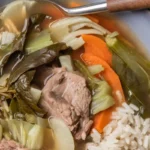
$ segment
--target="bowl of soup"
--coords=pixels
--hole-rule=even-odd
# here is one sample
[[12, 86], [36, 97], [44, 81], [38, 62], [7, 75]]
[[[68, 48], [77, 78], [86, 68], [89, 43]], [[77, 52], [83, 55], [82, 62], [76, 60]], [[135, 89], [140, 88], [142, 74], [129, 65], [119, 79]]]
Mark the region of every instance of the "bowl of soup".
[[[150, 14], [148, 10], [114, 13], [105, 12], [97, 14], [91, 14], [83, 16], [75, 16], [71, 17], [67, 16], [57, 8], [48, 2], [42, 1], [30, 1], [21, 0], [17, 1], [1, 1], [0, 27], [0, 131], [0, 149], [50, 150], [138, 150], [150, 150], [150, 99], [149, 95], [150, 91], [150, 63], [149, 59], [150, 47], [149, 49], [150, 36], [148, 28], [150, 23]], [[67, 7], [76, 7], [82, 4], [92, 3], [91, 1], [70, 1], [70, 3], [63, 4]], [[61, 4], [63, 1], [57, 1]]]

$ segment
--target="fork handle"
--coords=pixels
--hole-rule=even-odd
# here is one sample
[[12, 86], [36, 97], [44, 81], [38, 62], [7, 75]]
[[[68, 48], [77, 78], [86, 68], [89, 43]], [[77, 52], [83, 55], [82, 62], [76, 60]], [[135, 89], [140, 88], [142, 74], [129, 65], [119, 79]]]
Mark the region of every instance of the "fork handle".
[[113, 12], [118, 11], [135, 10], [149, 8], [150, 8], [150, 0], [107, 0], [107, 6], [109, 10], [109, 11]]

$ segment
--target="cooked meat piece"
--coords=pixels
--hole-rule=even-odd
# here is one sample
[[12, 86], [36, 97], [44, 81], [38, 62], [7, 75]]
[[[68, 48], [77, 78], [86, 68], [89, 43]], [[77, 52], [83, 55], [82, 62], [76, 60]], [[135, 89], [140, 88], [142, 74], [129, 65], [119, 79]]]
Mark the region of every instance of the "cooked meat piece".
[[1, 139], [3, 140], [1, 141], [0, 142], [0, 150], [29, 150], [25, 148], [23, 148], [16, 142], [12, 140]]
[[76, 139], [85, 139], [88, 132], [93, 122], [93, 121], [89, 119], [89, 109], [91, 101], [91, 95], [86, 85], [86, 80], [81, 76], [74, 73], [68, 72], [67, 72], [65, 68], [56, 68], [54, 69], [53, 70], [54, 74], [47, 82], [45, 86], [42, 91], [41, 107], [43, 107], [47, 112], [49, 117], [50, 116], [54, 116], [63, 119], [70, 129], [74, 135]]

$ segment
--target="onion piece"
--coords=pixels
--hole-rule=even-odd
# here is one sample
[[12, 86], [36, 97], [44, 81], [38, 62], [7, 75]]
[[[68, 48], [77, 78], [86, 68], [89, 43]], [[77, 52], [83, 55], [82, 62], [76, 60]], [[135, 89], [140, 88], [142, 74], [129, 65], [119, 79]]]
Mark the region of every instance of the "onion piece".
[[32, 87], [31, 87], [30, 91], [36, 103], [38, 103], [39, 100], [41, 96], [42, 92], [42, 91], [36, 88]]
[[[93, 34], [102, 35], [102, 36], [110, 33], [110, 32], [101, 26], [97, 24], [91, 20], [85, 17], [81, 16], [77, 17], [69, 17], [57, 20], [57, 21], [52, 22], [49, 26], [51, 37], [54, 42], [64, 42], [68, 45], [66, 46], [70, 46], [75, 50], [79, 48], [83, 45], [84, 45], [84, 42], [82, 38], [83, 37], [79, 37], [83, 34]], [[90, 27], [87, 29], [83, 28], [85, 27]]]
[[104, 34], [110, 33], [108, 30], [101, 26], [93, 22], [89, 23], [91, 22], [87, 23], [81, 23], [75, 24], [70, 27], [71, 31], [75, 31], [80, 29], [84, 27], [90, 27], [95, 29], [103, 33]]
[[53, 41], [57, 42], [61, 42], [64, 37], [70, 33], [69, 29], [69, 25], [70, 26], [74, 24], [82, 22], [90, 22], [88, 23], [92, 22], [91, 20], [85, 17], [81, 17], [83, 16], [79, 17], [69, 17], [57, 20], [51, 23], [49, 26], [50, 31], [51, 35]]
[[56, 150], [74, 150], [75, 148], [74, 140], [70, 131], [66, 124], [61, 120], [56, 118], [50, 118], [48, 119], [50, 128], [53, 130], [54, 134]]
[[66, 17], [62, 19], [57, 20], [53, 22], [49, 25], [49, 28], [56, 28], [62, 26], [66, 26], [64, 27], [69, 26], [77, 23], [86, 22], [93, 22], [91, 20], [86, 17], [82, 16], [77, 16], [79, 17]]
[[60, 62], [62, 67], [64, 67], [68, 70], [66, 71], [74, 71], [74, 68], [71, 57], [70, 55], [62, 55], [64, 56], [60, 56], [59, 59]]
[[72, 47], [73, 50], [77, 50], [78, 49], [83, 45], [84, 45], [85, 42], [82, 37], [78, 37], [80, 38], [75, 38], [72, 40], [71, 40], [65, 44], [69, 47]]
[[84, 34], [94, 34], [101, 35], [103, 34], [99, 31], [94, 29], [83, 29], [76, 31], [69, 34], [65, 37], [63, 37], [65, 38], [61, 41], [67, 43], [69, 41], [74, 39], [75, 37], [80, 36]]
[[93, 75], [97, 74], [103, 71], [104, 71], [104, 69], [102, 65], [91, 65], [93, 66], [89, 66], [88, 69], [91, 73]]

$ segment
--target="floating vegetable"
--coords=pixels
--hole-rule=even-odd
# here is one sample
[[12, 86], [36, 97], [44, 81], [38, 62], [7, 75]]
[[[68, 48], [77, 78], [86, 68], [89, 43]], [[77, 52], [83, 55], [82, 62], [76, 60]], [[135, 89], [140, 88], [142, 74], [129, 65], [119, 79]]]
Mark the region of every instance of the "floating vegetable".
[[62, 67], [64, 67], [69, 71], [73, 71], [74, 69], [73, 63], [70, 55], [62, 55], [64, 56], [60, 56], [59, 59]]
[[[18, 111], [23, 114], [27, 114], [25, 113], [32, 114], [36, 114], [34, 112], [24, 100], [22, 99], [21, 98], [18, 94], [16, 97], [17, 101]], [[16, 114], [16, 113], [15, 112], [15, 114]]]
[[128, 101], [137, 105], [140, 109], [140, 114], [144, 116], [145, 117], [149, 117], [150, 111], [149, 109], [147, 109], [150, 104], [149, 94], [150, 88], [150, 82], [149, 69], [149, 65], [148, 61], [147, 61], [135, 52], [135, 54], [134, 56], [134, 51], [130, 48], [124, 43], [116, 38], [106, 38], [106, 41], [113, 53], [113, 67], [119, 76], [121, 80], [125, 90], [127, 98]]
[[87, 79], [88, 83], [88, 84], [92, 90], [92, 97], [91, 110], [91, 114], [95, 115], [96, 114], [100, 112], [109, 108], [115, 104], [114, 100], [112, 96], [112, 93], [111, 88], [107, 82], [106, 81], [102, 81], [98, 79], [97, 79], [93, 76], [91, 74], [84, 64], [78, 60], [76, 60], [74, 61], [76, 68], [77, 66], [77, 68], [84, 76]]
[[112, 107], [94, 116], [94, 128], [101, 133], [103, 132], [103, 128], [110, 122], [112, 113], [116, 108], [116, 107], [121, 106], [121, 104], [125, 101], [125, 97], [123, 92], [119, 77], [118, 76], [109, 65], [105, 61], [98, 57], [90, 54], [89, 53], [85, 53], [82, 55], [82, 59], [88, 66], [100, 64], [104, 67], [104, 71], [100, 73], [100, 77], [101, 75], [108, 83], [111, 86], [112, 90], [112, 94], [115, 101], [115, 105]]
[[74, 150], [75, 148], [74, 140], [70, 131], [66, 124], [61, 120], [56, 118], [49, 118], [48, 121], [49, 121], [49, 125], [52, 130], [54, 133], [55, 142], [55, 146], [56, 150]]
[[88, 83], [89, 88], [93, 91], [97, 88], [96, 80], [97, 82], [97, 80], [100, 81], [97, 79], [93, 77], [95, 76], [92, 76], [92, 75], [85, 65], [80, 61], [78, 60], [74, 60], [74, 64], [77, 69], [83, 74], [86, 79]]
[[26, 73], [25, 73], [19, 77], [19, 78], [15, 84], [15, 88], [18, 94], [17, 96], [18, 104], [20, 105], [19, 110], [20, 108], [20, 112], [22, 112], [24, 114], [28, 113], [29, 114], [34, 114], [34, 113], [38, 115], [39, 116], [44, 117], [42, 116], [46, 113], [44, 111], [37, 106], [37, 101], [39, 100], [34, 99], [34, 97], [31, 92], [31, 88], [30, 83], [32, 80], [34, 76], [35, 72], [36, 71], [30, 71]]
[[33, 124], [34, 122], [34, 124], [37, 123], [37, 117], [36, 116], [32, 114], [27, 114], [26, 112], [25, 116], [25, 120], [28, 122]]
[[82, 35], [82, 37], [85, 42], [84, 46], [85, 52], [85, 53], [89, 53], [98, 57], [99, 57], [104, 60], [110, 65], [112, 65], [112, 55], [107, 46], [105, 42], [101, 39], [100, 38], [93, 35]]
[[32, 87], [31, 86], [30, 91], [35, 103], [39, 103], [38, 102], [41, 96], [42, 92], [42, 91], [36, 88]]
[[91, 113], [94, 115], [111, 107], [115, 104], [115, 102], [112, 96], [112, 92], [111, 88], [107, 82], [105, 81], [100, 81], [96, 83], [98, 84], [98, 88], [95, 89], [95, 92], [92, 98], [91, 109]]
[[16, 81], [20, 76], [21, 75], [27, 71], [31, 69], [33, 69], [44, 64], [50, 63], [50, 62], [54, 60], [57, 55], [58, 57], [58, 54], [60, 50], [65, 50], [67, 48], [65, 44], [63, 43], [59, 43], [52, 45], [49, 47], [42, 49], [38, 51], [36, 51], [24, 57], [22, 61], [15, 66], [10, 76], [8, 85], [10, 85]]
[[48, 30], [44, 30], [40, 32], [34, 33], [30, 33], [32, 34], [28, 35], [25, 46], [25, 51], [26, 49], [27, 54], [29, 54], [33, 52], [44, 48], [49, 46], [53, 44], [52, 40], [51, 39], [49, 30], [47, 29]]
[[28, 29], [29, 23], [27, 19], [24, 24], [24, 27], [22, 31], [19, 35], [17, 35], [13, 41], [13, 43], [11, 39], [11, 42], [9, 41], [10, 44], [5, 45], [4, 49], [0, 49], [0, 67], [1, 73], [2, 75], [2, 71], [4, 66], [5, 65], [12, 54], [17, 51], [23, 51], [24, 44], [26, 36], [27, 31]]
[[43, 128], [38, 125], [34, 125], [29, 132], [27, 138], [27, 142], [26, 140], [27, 143], [26, 144], [27, 148], [34, 150], [34, 149], [39, 150], [42, 148], [43, 144], [44, 135], [44, 131]]
[[[75, 50], [79, 48], [83, 45], [84, 45], [84, 41], [82, 37], [80, 37], [81, 35], [86, 34], [92, 34], [103, 35], [107, 33], [108, 33], [108, 31], [99, 25], [92, 21], [86, 17], [81, 16], [79, 17], [69, 17], [65, 18], [52, 22], [49, 26], [50, 31], [51, 35], [53, 41], [58, 42], [64, 42], [69, 46], [73, 48]], [[84, 27], [89, 27], [89, 29], [84, 29]]]
[[95, 75], [105, 70], [104, 69], [102, 66], [103, 65], [91, 65], [93, 66], [89, 66], [88, 69], [92, 75]]
[[12, 99], [9, 106], [10, 108], [11, 114], [13, 115], [18, 112], [18, 105], [17, 100], [13, 99]]
[[[12, 120], [4, 121], [3, 119], [3, 124], [9, 125], [8, 126], [7, 132], [10, 132], [12, 136], [13, 139], [17, 141], [23, 146], [32, 150], [40, 150], [46, 148], [46, 149], [50, 149], [55, 150], [52, 143], [54, 142], [54, 138], [53, 140], [52, 135], [53, 134], [51, 130], [47, 128], [44, 128], [36, 124], [31, 124], [27, 122], [23, 121], [20, 120], [20, 121], [14, 119]], [[47, 141], [49, 141], [49, 144], [46, 145]]]

